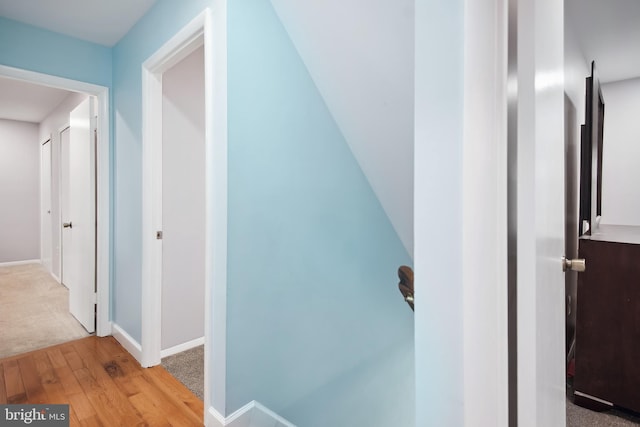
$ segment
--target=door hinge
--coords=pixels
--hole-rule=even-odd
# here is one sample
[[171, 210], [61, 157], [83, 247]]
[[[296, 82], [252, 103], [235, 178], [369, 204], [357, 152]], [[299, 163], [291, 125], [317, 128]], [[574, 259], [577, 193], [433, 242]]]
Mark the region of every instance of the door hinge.
[[156, 231], [156, 239], [158, 240], [162, 240], [163, 238], [163, 232], [161, 231]]
[[95, 293], [94, 291], [93, 298], [93, 303], [96, 304], [97, 304], [98, 300], [96, 291]]

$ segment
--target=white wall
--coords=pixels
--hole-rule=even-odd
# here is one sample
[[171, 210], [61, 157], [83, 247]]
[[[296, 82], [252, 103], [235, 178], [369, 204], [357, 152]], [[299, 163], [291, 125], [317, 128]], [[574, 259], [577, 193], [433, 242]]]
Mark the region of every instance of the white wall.
[[47, 139], [49, 135], [53, 133], [56, 134], [61, 127], [69, 123], [69, 112], [79, 105], [82, 101], [86, 99], [88, 95], [82, 93], [70, 92], [57, 107], [49, 113], [47, 117], [39, 124], [39, 137], [43, 140]]
[[602, 214], [601, 223], [608, 224], [640, 226], [640, 191], [637, 185], [640, 181], [640, 78], [637, 78], [604, 84], [602, 89], [605, 105], [603, 152], [602, 201]]
[[0, 119], [0, 263], [29, 260], [40, 258], [40, 149], [37, 124]]
[[204, 336], [204, 277], [205, 193], [204, 96], [204, 50], [200, 48], [163, 74], [163, 262], [161, 346], [164, 350]]
[[51, 182], [51, 193], [52, 197], [51, 208], [51, 220], [53, 225], [52, 240], [52, 268], [51, 273], [60, 280], [61, 258], [61, 238], [60, 195], [60, 139], [59, 130], [64, 126], [69, 125], [69, 112], [83, 101], [88, 95], [74, 92], [70, 92], [63, 100], [39, 125], [39, 139], [43, 141], [51, 137], [51, 171], [52, 175]]
[[[577, 207], [579, 203], [579, 196], [580, 134], [581, 125], [585, 123], [585, 80], [590, 74], [590, 61], [587, 61], [580, 47], [575, 30], [572, 28], [573, 22], [565, 16], [564, 48], [565, 54], [565, 136], [569, 139], [568, 143], [572, 153], [576, 156], [573, 161], [576, 166], [575, 176], [571, 177], [571, 181], [565, 184], [576, 187], [571, 193], [575, 195], [575, 202]], [[577, 225], [578, 220], [576, 211], [575, 221]]]
[[577, 134], [579, 139], [579, 133], [580, 125], [584, 123], [585, 93], [585, 80], [590, 74], [590, 61], [587, 61], [580, 47], [571, 21], [567, 19], [565, 21], [565, 38], [564, 42], [565, 56], [565, 92], [575, 108], [575, 121], [577, 128]]

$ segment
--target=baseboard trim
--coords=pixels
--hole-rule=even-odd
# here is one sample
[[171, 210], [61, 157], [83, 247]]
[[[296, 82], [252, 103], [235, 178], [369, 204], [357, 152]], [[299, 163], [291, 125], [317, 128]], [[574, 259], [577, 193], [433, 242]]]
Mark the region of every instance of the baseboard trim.
[[228, 417], [223, 416], [212, 407], [207, 411], [205, 423], [206, 427], [296, 427], [296, 426], [256, 401], [252, 401], [236, 411]]
[[[205, 416], [205, 427], [224, 427], [228, 425], [226, 418], [222, 415], [213, 407], [209, 407], [208, 411], [206, 411]], [[243, 409], [245, 408], [240, 408]]]
[[[274, 412], [258, 402], [254, 401], [255, 405], [252, 416], [252, 425], [255, 425], [257, 427], [296, 427], [295, 425]], [[269, 424], [271, 420], [275, 421], [275, 424]], [[264, 420], [264, 424], [262, 421], [259, 420]]]
[[0, 263], [0, 267], [5, 267], [22, 265], [31, 264], [41, 264], [41, 261], [38, 259], [33, 259], [29, 260], [24, 260], [18, 261], [6, 262]]
[[161, 358], [163, 358], [186, 351], [204, 344], [204, 336], [178, 345], [177, 345], [161, 351]]
[[112, 332], [112, 336], [134, 357], [140, 364], [142, 360], [142, 352], [141, 345], [135, 340], [125, 331], [118, 325], [112, 322], [111, 326]]

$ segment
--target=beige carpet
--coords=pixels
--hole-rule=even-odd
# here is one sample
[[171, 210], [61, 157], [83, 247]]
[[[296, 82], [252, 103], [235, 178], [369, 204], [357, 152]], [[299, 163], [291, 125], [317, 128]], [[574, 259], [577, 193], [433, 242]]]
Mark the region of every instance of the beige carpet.
[[68, 290], [60, 284], [38, 263], [5, 267], [0, 267], [0, 359], [5, 357], [85, 337], [89, 335], [76, 319], [68, 312]]

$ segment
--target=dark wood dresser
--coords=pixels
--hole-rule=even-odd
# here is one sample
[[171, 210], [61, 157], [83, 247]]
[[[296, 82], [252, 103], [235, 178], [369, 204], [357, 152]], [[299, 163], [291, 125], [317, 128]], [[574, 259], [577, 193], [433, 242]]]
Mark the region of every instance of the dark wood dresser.
[[587, 407], [592, 403], [618, 406], [640, 412], [640, 227], [601, 225], [593, 235], [581, 237], [579, 243], [579, 257], [586, 259], [586, 271], [578, 275], [574, 389], [577, 403]]

